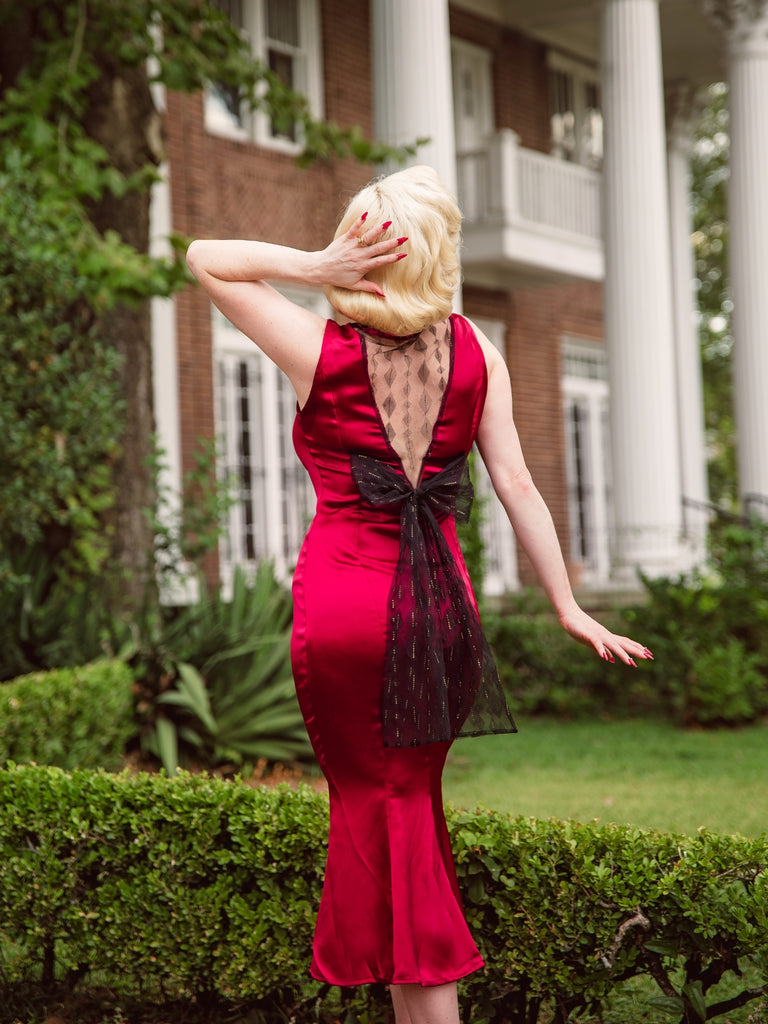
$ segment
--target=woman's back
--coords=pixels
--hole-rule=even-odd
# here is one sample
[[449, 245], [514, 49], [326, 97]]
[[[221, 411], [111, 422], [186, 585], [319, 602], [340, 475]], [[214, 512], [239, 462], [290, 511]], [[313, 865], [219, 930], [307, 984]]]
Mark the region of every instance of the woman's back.
[[409, 338], [397, 340], [357, 325], [340, 326], [329, 320], [310, 395], [298, 414], [294, 428], [294, 441], [298, 454], [313, 479], [318, 496], [318, 512], [361, 501], [348, 462], [353, 452], [375, 457], [399, 471], [413, 488], [441, 469], [459, 454], [467, 454], [475, 439], [486, 393], [486, 374], [484, 354], [469, 323], [461, 317], [454, 316]]

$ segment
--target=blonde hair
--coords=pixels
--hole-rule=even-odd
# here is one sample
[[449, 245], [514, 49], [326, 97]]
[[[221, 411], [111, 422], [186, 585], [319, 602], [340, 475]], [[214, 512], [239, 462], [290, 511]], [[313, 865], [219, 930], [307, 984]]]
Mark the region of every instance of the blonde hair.
[[384, 299], [371, 293], [328, 286], [324, 292], [332, 306], [350, 320], [393, 334], [402, 335], [412, 334], [447, 317], [451, 312], [460, 277], [459, 256], [461, 214], [454, 196], [446, 189], [433, 169], [427, 166], [415, 166], [375, 180], [360, 191], [349, 203], [334, 236], [345, 233], [364, 212], [368, 211], [367, 225], [374, 227], [391, 219], [392, 225], [376, 241], [392, 237], [408, 236], [403, 248], [408, 257], [366, 275], [368, 279], [381, 285], [385, 295]]

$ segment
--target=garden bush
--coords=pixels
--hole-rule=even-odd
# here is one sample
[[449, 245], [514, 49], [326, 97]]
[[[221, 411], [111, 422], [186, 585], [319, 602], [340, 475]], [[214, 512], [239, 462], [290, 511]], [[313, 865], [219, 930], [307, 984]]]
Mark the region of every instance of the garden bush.
[[[0, 434], [4, 440], [0, 471], [0, 605], [0, 669], [5, 677], [43, 667], [28, 646], [35, 633], [34, 616], [29, 616], [30, 633], [19, 646], [7, 623], [16, 624], [26, 597], [31, 570], [16, 557], [30, 547], [46, 552], [52, 579], [70, 581], [99, 576], [108, 557], [110, 540], [103, 517], [114, 501], [112, 466], [118, 453], [124, 405], [119, 394], [117, 353], [103, 341], [99, 316], [105, 305], [104, 283], [83, 272], [101, 238], [84, 224], [81, 214], [55, 185], [57, 174], [50, 175], [47, 185], [34, 159], [8, 143], [5, 103], [0, 152], [0, 333], [4, 365], [0, 379]], [[36, 120], [26, 111], [27, 127]]]
[[[313, 924], [321, 887], [327, 825], [327, 799], [305, 788], [265, 790], [203, 776], [135, 776], [18, 766], [0, 773], [0, 937], [2, 996], [9, 1007], [19, 986], [84, 986], [95, 971], [99, 985], [152, 1002], [187, 997], [210, 1013], [261, 1011], [261, 1020], [326, 1020], [328, 988], [308, 979]], [[655, 979], [663, 1006], [687, 1024], [726, 1012], [760, 995], [760, 985], [724, 1000], [718, 994], [718, 981], [735, 975], [748, 959], [765, 979], [768, 968], [768, 841], [701, 833], [691, 838], [647, 832], [629, 827], [514, 818], [487, 811], [453, 811], [448, 816], [467, 916], [488, 966], [460, 985], [463, 1019], [514, 1024], [573, 1020], [583, 1009], [598, 1009], [620, 981], [643, 974]], [[353, 996], [370, 1021], [386, 1019], [384, 993], [376, 985]]]
[[[611, 665], [596, 657], [594, 652], [575, 642], [562, 628], [549, 607], [536, 592], [527, 591], [508, 599], [504, 612], [486, 612], [483, 616], [483, 628], [495, 656], [501, 679], [505, 687], [513, 713], [524, 715], [548, 715], [575, 717], [652, 713], [660, 709], [655, 692], [648, 689], [647, 678], [618, 664]], [[601, 620], [614, 629], [624, 629], [617, 613], [601, 614]]]
[[23, 676], [0, 685], [0, 764], [32, 762], [66, 768], [98, 768], [113, 769], [119, 767], [128, 742], [135, 733], [132, 690], [133, 678], [129, 668], [119, 661], [100, 661], [80, 668], [60, 669]]
[[653, 578], [640, 576], [646, 592], [641, 601], [622, 609], [597, 615], [612, 630], [638, 638], [654, 652], [654, 662], [639, 661], [637, 669], [607, 664], [566, 635], [540, 594], [530, 591], [508, 598], [503, 613], [486, 612], [482, 620], [513, 710], [523, 714], [551, 714], [559, 716], [652, 715], [673, 719], [681, 725], [737, 725], [754, 721], [768, 712], [768, 524], [757, 521], [747, 525], [730, 523], [712, 528], [709, 567], [675, 577]]
[[97, 575], [75, 577], [61, 572], [60, 558], [51, 556], [41, 541], [16, 545], [5, 560], [13, 582], [7, 576], [0, 588], [0, 681], [50, 669], [79, 666], [98, 659], [116, 657], [131, 638], [127, 618], [115, 613], [114, 595], [121, 582], [111, 577], [109, 567]]
[[749, 524], [723, 524], [712, 527], [709, 568], [672, 578], [651, 579], [642, 577], [649, 598], [642, 604], [625, 610], [626, 630], [638, 635], [653, 650], [657, 660], [642, 665], [640, 671], [656, 691], [659, 707], [684, 725], [735, 725], [756, 720], [768, 711], [768, 524], [756, 520]]

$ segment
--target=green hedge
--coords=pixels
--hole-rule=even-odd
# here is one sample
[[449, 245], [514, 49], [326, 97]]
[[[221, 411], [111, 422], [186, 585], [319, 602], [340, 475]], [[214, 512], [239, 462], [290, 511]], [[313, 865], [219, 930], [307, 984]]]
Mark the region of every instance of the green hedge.
[[0, 764], [32, 762], [66, 768], [118, 768], [127, 743], [136, 730], [133, 716], [132, 673], [126, 665], [117, 661], [101, 661], [83, 667], [35, 673], [0, 684]]
[[[261, 1008], [265, 1019], [322, 1020], [328, 990], [308, 979], [312, 932], [325, 858], [328, 801], [307, 788], [268, 790], [201, 776], [130, 776], [25, 766], [0, 772], [0, 945], [8, 1006], [19, 986], [73, 983], [97, 970], [100, 985], [146, 999], [194, 998], [211, 1016], [227, 1008]], [[488, 965], [461, 985], [463, 1019], [531, 1024], [540, 1019], [568, 1021], [583, 1008], [599, 1007], [623, 978], [652, 975], [677, 1019], [698, 1020], [706, 1002], [711, 1016], [719, 1000], [715, 984], [750, 957], [763, 979], [768, 973], [768, 841], [702, 834], [686, 838], [621, 827], [519, 819], [485, 811], [451, 812], [449, 821], [468, 919]], [[368, 1010], [368, 1020], [384, 1020], [384, 1002]], [[377, 999], [383, 994], [375, 988], [355, 1000]]]

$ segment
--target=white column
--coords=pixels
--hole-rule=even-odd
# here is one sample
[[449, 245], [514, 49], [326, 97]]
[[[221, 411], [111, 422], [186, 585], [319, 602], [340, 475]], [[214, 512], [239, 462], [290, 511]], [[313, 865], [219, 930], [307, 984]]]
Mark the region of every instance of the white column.
[[[677, 409], [679, 429], [682, 496], [704, 504], [708, 499], [701, 358], [696, 317], [695, 268], [693, 247], [691, 241], [692, 225], [690, 160], [694, 120], [700, 108], [697, 92], [690, 83], [680, 82], [668, 86], [666, 92], [669, 197], [676, 370]], [[704, 510], [684, 506], [683, 517], [685, 541], [694, 563], [703, 561], [705, 553], [707, 514]]]
[[727, 34], [729, 55], [729, 96], [730, 124], [729, 239], [731, 291], [734, 305], [733, 320], [734, 401], [738, 451], [739, 491], [743, 499], [754, 494], [768, 496], [768, 321], [768, 2], [757, 0], [749, 4], [733, 0], [713, 0], [706, 7]]
[[638, 566], [651, 575], [664, 574], [681, 568], [681, 504], [678, 427], [675, 405], [675, 370], [669, 222], [659, 20], [657, 0], [606, 0], [602, 14], [603, 99], [605, 127], [604, 194], [605, 278], [605, 325], [609, 366], [612, 442], [615, 555], [617, 574], [631, 577]]
[[452, 89], [448, 0], [372, 0], [372, 36], [375, 136], [385, 142], [397, 145], [410, 143], [420, 138], [430, 139], [408, 162], [432, 166], [448, 189], [456, 195], [457, 184]]

